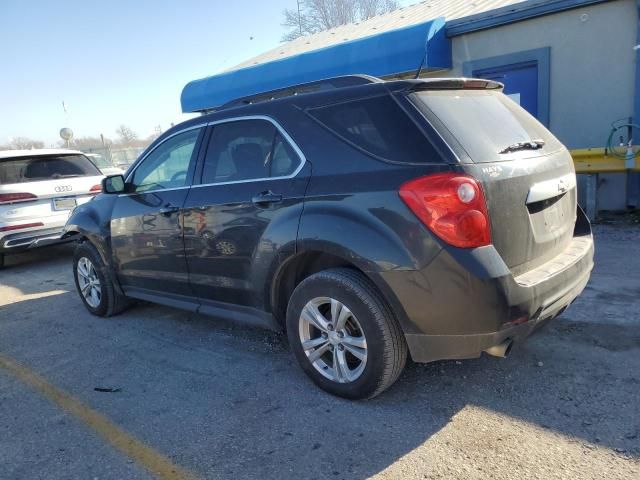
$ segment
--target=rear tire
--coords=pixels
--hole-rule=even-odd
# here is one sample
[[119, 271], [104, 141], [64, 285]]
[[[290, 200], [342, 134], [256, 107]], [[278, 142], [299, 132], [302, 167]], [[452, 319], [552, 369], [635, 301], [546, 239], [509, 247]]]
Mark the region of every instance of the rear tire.
[[73, 271], [77, 291], [87, 310], [94, 315], [104, 317], [109, 317], [122, 312], [131, 304], [131, 300], [117, 292], [110, 274], [96, 248], [90, 242], [83, 242], [78, 244], [74, 252]]
[[356, 271], [344, 268], [336, 268], [314, 274], [302, 281], [294, 290], [287, 309], [287, 332], [292, 351], [303, 370], [319, 387], [332, 394], [349, 399], [373, 398], [388, 388], [396, 381], [403, 369], [407, 358], [407, 346], [401, 330], [392, 312], [380, 294], [365, 276]]
[[5, 262], [5, 256], [4, 254], [0, 254], [0, 268], [1, 270], [4, 266]]

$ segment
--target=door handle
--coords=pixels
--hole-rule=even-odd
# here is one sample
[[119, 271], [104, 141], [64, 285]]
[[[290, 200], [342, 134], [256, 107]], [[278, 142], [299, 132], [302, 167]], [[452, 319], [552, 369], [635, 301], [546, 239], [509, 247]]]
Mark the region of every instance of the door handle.
[[282, 195], [274, 193], [270, 191], [266, 191], [257, 195], [252, 198], [252, 203], [259, 205], [267, 205], [275, 203], [282, 201]]
[[169, 204], [167, 204], [159, 210], [159, 213], [164, 216], [169, 216], [174, 213], [177, 213], [180, 209], [179, 207]]

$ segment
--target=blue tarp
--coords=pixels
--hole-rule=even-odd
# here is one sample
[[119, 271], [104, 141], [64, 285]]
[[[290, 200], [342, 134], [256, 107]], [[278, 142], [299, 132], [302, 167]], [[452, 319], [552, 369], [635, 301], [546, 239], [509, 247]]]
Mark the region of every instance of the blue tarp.
[[183, 112], [193, 112], [217, 108], [236, 99], [332, 77], [355, 74], [363, 74], [381, 77], [416, 71], [424, 59], [423, 69], [451, 68], [451, 51], [450, 40], [445, 36], [444, 18], [438, 18], [430, 21], [346, 42], [282, 59], [193, 81], [187, 84], [182, 91], [181, 102]]

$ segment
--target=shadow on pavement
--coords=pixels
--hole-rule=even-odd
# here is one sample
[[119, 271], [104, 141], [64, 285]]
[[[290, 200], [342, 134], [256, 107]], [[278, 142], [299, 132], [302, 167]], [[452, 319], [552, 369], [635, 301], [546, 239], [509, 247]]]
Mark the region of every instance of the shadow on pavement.
[[[637, 328], [581, 323], [560, 319], [527, 343], [516, 347], [508, 360], [484, 358], [462, 362], [442, 362], [426, 365], [409, 364], [403, 376], [392, 389], [370, 402], [350, 402], [327, 395], [311, 384], [295, 364], [282, 335], [228, 325], [209, 318], [151, 305], [140, 305], [113, 319], [98, 319], [87, 314], [75, 293], [3, 306], [0, 315], [12, 322], [0, 322], [0, 351], [30, 366], [55, 384], [78, 396], [134, 435], [168, 455], [179, 464], [212, 477], [367, 478], [387, 468], [431, 438], [467, 406], [481, 407], [587, 443], [593, 443], [639, 456], [638, 359], [628, 351], [640, 347]], [[92, 390], [97, 385], [121, 388], [118, 394], [100, 394]], [[51, 319], [47, 314], [23, 316], [27, 312], [65, 312]], [[628, 340], [622, 345], [614, 339], [622, 337]]]
[[[308, 380], [294, 362], [284, 336], [260, 330], [253, 330], [201, 316], [143, 303], [115, 318], [101, 319], [88, 315], [76, 293], [71, 272], [72, 245], [57, 246], [7, 257], [7, 268], [0, 272], [0, 288], [36, 297], [22, 302], [19, 295], [0, 309], [0, 352], [16, 359], [109, 417], [114, 422], [180, 464], [210, 478], [366, 478], [379, 473], [422, 445], [471, 408], [483, 409], [512, 420], [524, 421], [539, 430], [564, 435], [571, 442], [599, 445], [640, 459], [640, 378], [640, 331], [637, 313], [638, 275], [619, 280], [616, 274], [629, 266], [628, 237], [619, 239], [620, 231], [603, 231], [606, 240], [596, 252], [599, 266], [583, 296], [559, 319], [524, 344], [515, 346], [508, 360], [485, 358], [460, 362], [441, 362], [425, 365], [409, 364], [397, 384], [376, 399], [365, 402], [348, 402], [323, 393]], [[495, 455], [497, 431], [489, 431], [484, 438], [470, 438], [485, 455]], [[511, 427], [511, 443], [529, 445], [536, 440], [517, 437], [523, 430]], [[106, 394], [93, 391], [96, 386], [120, 388], [118, 393]], [[53, 290], [65, 290], [70, 293], [36, 298]], [[470, 430], [470, 437], [489, 425]], [[453, 446], [463, 454], [467, 444]], [[465, 439], [465, 432], [456, 432], [457, 440]]]
[[3, 269], [0, 269], [0, 279], [7, 273], [13, 273], [21, 271], [20, 269], [33, 268], [37, 267], [40, 268], [55, 265], [62, 261], [68, 261], [70, 266], [73, 253], [76, 243], [65, 243], [58, 245], [54, 245], [25, 251], [17, 253], [6, 254], [5, 259], [5, 265]]

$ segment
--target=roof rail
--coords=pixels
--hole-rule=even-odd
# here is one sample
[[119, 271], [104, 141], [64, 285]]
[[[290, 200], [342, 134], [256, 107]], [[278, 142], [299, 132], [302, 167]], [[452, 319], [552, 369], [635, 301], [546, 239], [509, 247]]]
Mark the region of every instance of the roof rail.
[[254, 104], [302, 94], [348, 87], [357, 86], [374, 83], [383, 82], [379, 78], [367, 75], [347, 75], [343, 76], [335, 77], [300, 84], [289, 87], [273, 90], [232, 100], [218, 108], [201, 110], [204, 114], [213, 111], [217, 111], [238, 106]]

